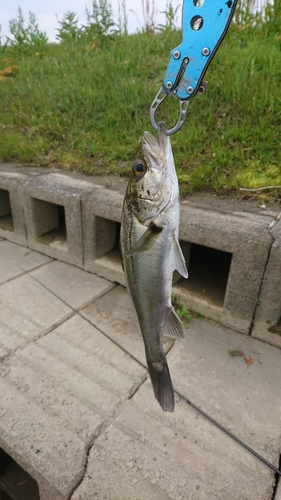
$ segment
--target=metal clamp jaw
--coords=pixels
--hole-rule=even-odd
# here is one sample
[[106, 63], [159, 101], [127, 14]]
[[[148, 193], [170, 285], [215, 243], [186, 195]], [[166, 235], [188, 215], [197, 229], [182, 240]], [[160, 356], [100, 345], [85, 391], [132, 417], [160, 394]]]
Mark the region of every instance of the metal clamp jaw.
[[[183, 39], [181, 44], [171, 51], [171, 58], [163, 80], [163, 85], [153, 101], [150, 112], [151, 123], [154, 128], [158, 128], [155, 118], [156, 111], [159, 106], [168, 95], [178, 97], [180, 101], [180, 114], [178, 124], [167, 132], [171, 135], [181, 128], [187, 116], [188, 105], [183, 109], [182, 101], [189, 104], [189, 100], [197, 93], [203, 92], [207, 86], [202, 80], [205, 73], [214, 55], [225, 36], [234, 13], [238, 0], [183, 0], [182, 28]], [[164, 97], [160, 98], [162, 92]]]

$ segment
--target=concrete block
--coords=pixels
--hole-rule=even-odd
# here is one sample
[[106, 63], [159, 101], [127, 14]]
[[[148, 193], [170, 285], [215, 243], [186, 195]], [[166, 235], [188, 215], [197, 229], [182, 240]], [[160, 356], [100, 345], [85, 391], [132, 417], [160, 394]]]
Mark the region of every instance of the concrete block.
[[119, 239], [121, 218], [124, 195], [113, 190], [106, 189], [105, 187], [100, 186], [95, 188], [89, 197], [83, 200], [83, 224], [84, 246], [84, 261], [86, 270], [97, 274], [110, 280], [115, 281], [124, 285], [125, 283], [124, 275], [121, 264], [121, 260], [119, 248]]
[[26, 223], [29, 247], [60, 260], [71, 263], [79, 267], [83, 267], [83, 244], [82, 225], [81, 202], [83, 197], [89, 195], [93, 188], [92, 184], [69, 176], [57, 173], [50, 173], [50, 174], [38, 176], [30, 178], [23, 184], [22, 188], [25, 218]]
[[183, 302], [192, 310], [200, 313], [218, 322], [244, 333], [249, 334], [268, 256], [272, 243], [272, 238], [268, 232], [268, 227], [273, 217], [259, 217], [252, 214], [242, 215], [218, 212], [211, 210], [202, 210], [185, 202], [181, 204], [180, 239], [191, 243], [191, 255], [189, 265], [189, 280], [182, 279], [175, 285], [175, 290], [181, 297]]
[[281, 221], [279, 220], [270, 231], [271, 236], [274, 238], [274, 242], [271, 248], [263, 279], [262, 285], [256, 310], [252, 335], [257, 338], [281, 347]]
[[28, 177], [28, 176], [20, 171], [12, 171], [1, 165], [0, 172], [0, 236], [2, 236], [6, 239], [22, 245], [27, 246], [27, 240], [21, 192], [19, 188], [21, 183], [25, 181]]
[[[190, 275], [188, 280], [181, 279], [176, 285], [175, 292], [180, 295], [189, 308], [225, 325], [232, 327], [246, 334], [250, 332], [265, 267], [272, 241], [271, 237], [268, 233], [268, 227], [273, 219], [273, 214], [237, 212], [233, 213], [194, 206], [188, 202], [182, 202], [181, 207], [180, 238]], [[83, 203], [83, 212], [84, 256], [85, 269], [125, 286], [125, 280], [121, 265], [120, 254], [118, 243], [123, 200], [123, 194], [108, 190], [99, 186]]]

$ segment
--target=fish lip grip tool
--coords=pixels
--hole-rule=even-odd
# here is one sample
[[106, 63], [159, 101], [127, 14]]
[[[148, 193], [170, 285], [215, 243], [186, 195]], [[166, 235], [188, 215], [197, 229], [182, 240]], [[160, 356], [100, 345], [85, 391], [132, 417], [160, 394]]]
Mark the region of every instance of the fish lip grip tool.
[[178, 123], [171, 129], [167, 131], [169, 135], [174, 133], [181, 128], [186, 118], [190, 99], [197, 93], [203, 93], [206, 87], [206, 82], [202, 81], [205, 73], [212, 59], [224, 38], [226, 34], [233, 16], [238, 0], [183, 0], [182, 25], [182, 43], [177, 47], [171, 51], [170, 61], [165, 74], [162, 85], [151, 106], [150, 115], [152, 125], [157, 131], [158, 127], [155, 117], [156, 111], [160, 105], [169, 94], [180, 99], [180, 111]]

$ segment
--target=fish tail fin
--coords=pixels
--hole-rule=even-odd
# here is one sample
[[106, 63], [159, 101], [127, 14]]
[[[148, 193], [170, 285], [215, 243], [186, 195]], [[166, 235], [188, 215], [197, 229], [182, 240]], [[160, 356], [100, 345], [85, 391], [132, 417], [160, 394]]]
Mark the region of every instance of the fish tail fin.
[[147, 362], [149, 372], [155, 396], [163, 410], [173, 412], [175, 404], [174, 397], [174, 392], [168, 366], [166, 359], [163, 363], [157, 363]]

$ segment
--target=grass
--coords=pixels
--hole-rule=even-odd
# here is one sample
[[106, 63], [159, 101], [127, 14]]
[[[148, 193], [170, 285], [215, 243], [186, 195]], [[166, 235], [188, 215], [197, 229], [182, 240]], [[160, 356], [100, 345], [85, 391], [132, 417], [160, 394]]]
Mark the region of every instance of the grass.
[[[128, 175], [137, 149], [138, 141], [144, 130], [151, 130], [149, 115], [150, 105], [160, 86], [169, 60], [169, 52], [181, 42], [181, 32], [175, 29], [171, 20], [159, 30], [144, 29], [133, 35], [118, 31], [107, 15], [101, 29], [97, 18], [89, 20], [88, 30], [78, 30], [72, 13], [72, 19], [67, 14], [58, 32], [60, 44], [47, 44], [33, 17], [34, 37], [24, 38], [24, 25], [20, 40], [12, 39], [6, 46], [0, 45], [0, 161], [16, 160], [31, 165], [54, 166], [95, 175], [105, 173]], [[255, 21], [240, 10], [223, 43], [213, 60], [206, 75], [209, 84], [206, 93], [191, 100], [188, 118], [182, 130], [172, 137], [173, 150], [182, 194], [209, 189], [221, 192], [281, 185], [281, 142], [280, 138], [281, 108], [280, 86], [281, 78], [281, 13], [280, 0], [274, 0], [275, 14]], [[177, 122], [178, 100], [169, 97], [160, 109], [158, 118], [170, 126]], [[264, 195], [280, 199], [280, 188], [261, 191]], [[101, 0], [95, 7], [108, 9], [108, 3]]]

